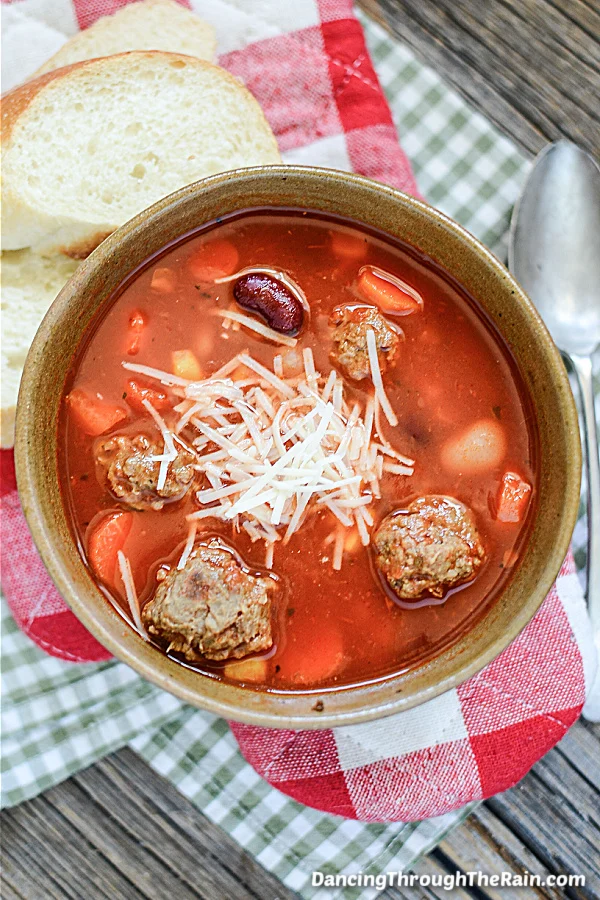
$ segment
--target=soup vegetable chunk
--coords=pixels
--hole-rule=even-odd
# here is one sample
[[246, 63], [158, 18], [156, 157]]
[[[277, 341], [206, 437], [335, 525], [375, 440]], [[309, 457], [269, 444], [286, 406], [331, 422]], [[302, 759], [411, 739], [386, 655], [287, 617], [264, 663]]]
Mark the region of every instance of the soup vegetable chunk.
[[214, 222], [148, 261], [121, 286], [81, 347], [65, 388], [60, 420], [59, 465], [64, 501], [80, 551], [101, 591], [145, 641], [208, 676], [274, 690], [325, 689], [384, 678], [431, 658], [468, 631], [499, 594], [525, 547], [536, 490], [536, 436], [520, 376], [507, 347], [470, 297], [435, 265], [412, 249], [346, 221], [297, 210], [255, 210]]

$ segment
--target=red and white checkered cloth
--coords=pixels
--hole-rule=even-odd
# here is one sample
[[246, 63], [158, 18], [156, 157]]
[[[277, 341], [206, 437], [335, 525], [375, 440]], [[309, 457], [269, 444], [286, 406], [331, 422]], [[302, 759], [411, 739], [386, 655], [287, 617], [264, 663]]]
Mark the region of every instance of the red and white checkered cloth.
[[[538, 614], [507, 650], [468, 683], [416, 709], [372, 723], [323, 731], [283, 731], [231, 724], [245, 757], [267, 781], [293, 798], [324, 811], [367, 821], [411, 821], [438, 815], [511, 787], [562, 736], [579, 715], [594, 669], [593, 655], [583, 653], [588, 629], [581, 589], [570, 556]], [[362, 32], [349, 0], [192, 0], [186, 3], [215, 25], [222, 53], [219, 62], [245, 82], [264, 108], [287, 161], [350, 169], [414, 194], [418, 193], [409, 163], [399, 145], [389, 109], [366, 49]], [[109, 656], [68, 609], [51, 582], [32, 543], [17, 497], [12, 452], [2, 451], [2, 542], [12, 551], [3, 558], [2, 585], [18, 625], [46, 652], [73, 662], [106, 660]], [[30, 38], [26, 54], [17, 54], [22, 70], [10, 73], [15, 82], [26, 77], [53, 52], [67, 35], [126, 4], [127, 0], [25, 0], [9, 0], [11, 16]]]

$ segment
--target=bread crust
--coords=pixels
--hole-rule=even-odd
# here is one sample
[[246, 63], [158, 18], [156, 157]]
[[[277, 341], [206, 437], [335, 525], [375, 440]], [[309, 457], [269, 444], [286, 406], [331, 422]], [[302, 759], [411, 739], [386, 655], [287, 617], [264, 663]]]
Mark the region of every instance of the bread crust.
[[[119, 226], [110, 222], [98, 221], [92, 214], [91, 221], [70, 220], [68, 216], [51, 216], [46, 212], [33, 207], [22, 199], [18, 186], [11, 183], [6, 166], [3, 190], [3, 230], [6, 249], [14, 250], [29, 246], [45, 254], [58, 252], [76, 259], [85, 258], [104, 238]], [[51, 85], [61, 80], [76, 78], [78, 73], [90, 71], [101, 80], [103, 71], [114, 71], [115, 67], [144, 60], [179, 61], [186, 66], [217, 74], [223, 85], [244, 96], [244, 101], [253, 96], [232, 74], [210, 62], [184, 54], [150, 50], [143, 50], [80, 61], [46, 73], [8, 92], [3, 99], [1, 126], [2, 154], [9, 154], [12, 147], [12, 137], [19, 122], [39, 96]], [[258, 103], [253, 99], [255, 106], [252, 113], [256, 133], [272, 144], [273, 163], [280, 159], [275, 138]]]
[[[88, 68], [97, 68], [100, 72], [104, 66], [112, 67], [116, 59], [163, 58], [179, 59], [188, 64], [191, 62], [198, 67], [219, 72], [221, 77], [232, 86], [246, 93], [250, 93], [235, 76], [216, 64], [190, 55], [158, 50], [134, 50], [118, 54], [79, 61], [45, 73], [12, 89], [2, 97], [1, 141], [3, 145], [9, 143], [16, 122], [41, 91], [49, 84], [58, 79], [67, 77], [74, 72]], [[272, 132], [263, 112], [257, 102], [266, 130]]]
[[[217, 44], [214, 27], [197, 15], [173, 0], [138, 0], [108, 15], [102, 16], [91, 26], [73, 36], [31, 76], [34, 77], [75, 62], [129, 51], [149, 49], [189, 53], [197, 58], [214, 61]], [[149, 47], [147, 29], [148, 25], [153, 36], [149, 39], [158, 41], [156, 47]], [[164, 23], [170, 24], [168, 37], [164, 35]], [[197, 52], [192, 52], [190, 45], [193, 41]], [[115, 43], [130, 46], [113, 47]], [[128, 41], [129, 34], [134, 36]], [[181, 46], [175, 46], [178, 41]]]

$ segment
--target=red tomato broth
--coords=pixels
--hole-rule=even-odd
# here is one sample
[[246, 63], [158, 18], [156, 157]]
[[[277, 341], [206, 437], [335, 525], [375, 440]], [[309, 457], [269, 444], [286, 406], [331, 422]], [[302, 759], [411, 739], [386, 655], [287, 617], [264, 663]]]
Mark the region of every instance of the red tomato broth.
[[[89, 333], [65, 387], [65, 395], [77, 387], [105, 402], [122, 406], [130, 418], [113, 433], [158, 435], [152, 421], [127, 405], [127, 383], [133, 375], [121, 366], [127, 359], [128, 327], [133, 311], [141, 312], [146, 320], [134, 362], [171, 372], [174, 350], [190, 350], [196, 355], [205, 378], [246, 347], [255, 359], [271, 368], [274, 356], [289, 351], [245, 329], [223, 329], [223, 320], [210, 311], [231, 306], [231, 283], [199, 282], [189, 269], [202, 247], [216, 237], [237, 247], [240, 268], [263, 266], [284, 271], [303, 288], [311, 308], [296, 351], [312, 346], [317, 370], [326, 376], [331, 369], [329, 312], [340, 303], [368, 302], [357, 292], [358, 269], [367, 264], [395, 274], [423, 296], [424, 308], [416, 314], [389, 317], [405, 334], [396, 358], [384, 374], [385, 389], [399, 421], [396, 430], [384, 424], [384, 432], [395, 448], [416, 460], [413, 476], [384, 475], [381, 499], [371, 506], [376, 525], [385, 515], [425, 493], [447, 494], [473, 509], [487, 558], [474, 580], [449, 591], [443, 604], [400, 608], [376, 571], [371, 550], [358, 545], [354, 554], [345, 554], [341, 572], [331, 571], [331, 546], [324, 543], [332, 528], [332, 515], [324, 510], [309, 516], [287, 546], [275, 545], [273, 570], [281, 582], [275, 609], [275, 647], [267, 653], [266, 689], [287, 690], [355, 684], [383, 678], [432, 658], [470, 628], [494, 600], [512, 572], [504, 563], [524, 551], [533, 503], [524, 522], [502, 523], [493, 519], [493, 503], [506, 470], [516, 471], [535, 488], [537, 440], [530, 404], [509, 350], [471, 298], [445, 272], [410, 248], [341, 220], [297, 211], [252, 210], [208, 226], [150, 260], [121, 286], [107, 312]], [[96, 475], [94, 453], [98, 440], [81, 432], [63, 403], [59, 461], [63, 490], [75, 537], [86, 561], [87, 533], [99, 512], [123, 508]], [[165, 504], [162, 510], [132, 511], [133, 524], [122, 548], [129, 560], [142, 606], [155, 590], [158, 567], [176, 564], [187, 536], [186, 514], [199, 508], [191, 493], [181, 501]], [[507, 449], [501, 464], [489, 471], [472, 475], [448, 473], [441, 468], [440, 453], [443, 443], [479, 419], [493, 419], [503, 425]], [[232, 536], [232, 526], [214, 520], [200, 521], [199, 538], [217, 534], [234, 547], [252, 570], [264, 568], [264, 543], [253, 544], [244, 532]], [[150, 288], [156, 268], [173, 272], [171, 291]], [[372, 392], [371, 380], [353, 383], [344, 379], [350, 397]], [[213, 677], [223, 677], [224, 664], [208, 663], [194, 667]], [[350, 235], [352, 254], [335, 254], [343, 235]], [[113, 600], [128, 614], [124, 591], [114, 591]], [[138, 376], [142, 385], [168, 392], [168, 388]]]

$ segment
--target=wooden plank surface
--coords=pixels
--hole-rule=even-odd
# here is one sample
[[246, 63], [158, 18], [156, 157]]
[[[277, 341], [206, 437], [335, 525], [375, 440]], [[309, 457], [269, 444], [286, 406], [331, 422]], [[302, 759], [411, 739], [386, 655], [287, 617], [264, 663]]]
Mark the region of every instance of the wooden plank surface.
[[[2, 815], [2, 900], [122, 900], [162, 900], [196, 898], [211, 900], [292, 900], [295, 896], [132, 752], [124, 749], [35, 799]], [[361, 0], [361, 5], [409, 46], [528, 153], [536, 153], [546, 141], [565, 135], [600, 155], [600, 1], [588, 0]], [[427, 858], [418, 863], [414, 872], [436, 878], [449, 872], [475, 870], [491, 875], [506, 871], [537, 874], [585, 874], [586, 888], [531, 889], [463, 888], [451, 894], [459, 900], [520, 900], [524, 898], [600, 898], [600, 730], [579, 722], [517, 787], [483, 805]], [[440, 900], [451, 896], [439, 887], [390, 889], [384, 893], [387, 900]]]
[[[90, 900], [167, 900], [174, 893], [178, 900], [255, 900], [292, 900], [296, 895], [281, 884], [166, 781], [126, 748], [37, 798], [3, 813], [3, 853], [2, 898]], [[527, 898], [600, 898], [600, 867], [597, 860], [600, 843], [600, 729], [578, 722], [560, 745], [548, 754], [516, 788], [482, 805], [464, 824], [450, 834], [430, 856], [416, 864], [415, 873], [436, 879], [448, 873], [478, 871], [490, 876], [507, 872], [537, 874], [543, 882], [549, 874], [584, 874], [587, 880], [586, 888], [558, 889], [460, 888], [451, 894], [459, 900], [520, 900]], [[441, 900], [449, 894], [439, 887], [387, 889], [385, 900]]]
[[30, 900], [53, 898], [80, 900], [171, 900], [197, 900], [289, 900], [295, 896], [198, 810], [167, 781], [155, 773], [130, 750], [124, 749], [32, 800], [2, 814], [2, 898], [5, 889]]
[[358, 0], [362, 8], [415, 51], [418, 57], [441, 73], [474, 107], [480, 110], [526, 151], [536, 154], [546, 142], [567, 136], [596, 155], [600, 155], [600, 4], [595, 0], [417, 0]]

